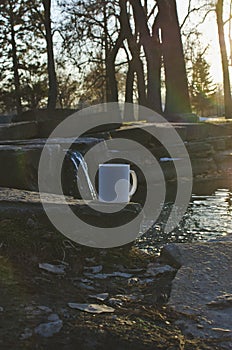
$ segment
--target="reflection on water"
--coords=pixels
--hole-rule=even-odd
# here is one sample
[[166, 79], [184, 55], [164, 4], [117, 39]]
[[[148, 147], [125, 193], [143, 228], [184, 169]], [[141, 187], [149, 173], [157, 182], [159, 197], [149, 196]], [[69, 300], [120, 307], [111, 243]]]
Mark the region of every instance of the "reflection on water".
[[147, 251], [158, 252], [164, 244], [172, 242], [191, 242], [198, 241], [205, 242], [209, 240], [215, 239], [232, 234], [232, 192], [228, 189], [217, 189], [212, 195], [193, 195], [187, 210], [182, 220], [176, 229], [170, 233], [166, 234], [164, 232], [164, 227], [172, 207], [172, 203], [166, 203], [159, 218], [150, 230], [146, 230], [147, 223], [144, 221], [141, 232], [147, 232], [137, 240], [136, 245]]

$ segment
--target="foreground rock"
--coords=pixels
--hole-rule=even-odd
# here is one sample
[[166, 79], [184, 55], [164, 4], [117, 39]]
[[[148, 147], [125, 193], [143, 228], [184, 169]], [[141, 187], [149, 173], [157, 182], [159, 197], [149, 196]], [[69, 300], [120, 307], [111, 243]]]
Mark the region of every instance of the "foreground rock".
[[[20, 190], [9, 188], [0, 188], [0, 215], [2, 219], [12, 219], [16, 217], [26, 221], [28, 226], [38, 225], [45, 230], [51, 230], [53, 227], [47, 216], [48, 211], [54, 217], [59, 217], [61, 222], [66, 222], [68, 226], [67, 236], [77, 242], [93, 247], [100, 247], [104, 248], [109, 246], [124, 245], [129, 243], [136, 239], [140, 231], [140, 224], [143, 217], [141, 204], [130, 202], [122, 209], [118, 203], [114, 203], [115, 213], [107, 212], [107, 203], [102, 203], [98, 201], [89, 201], [77, 200], [70, 196], [64, 197], [60, 195], [48, 194], [43, 194], [37, 192]], [[111, 240], [109, 240], [109, 229], [117, 226], [119, 222], [123, 225], [117, 235], [117, 243], [113, 242], [113, 233], [111, 236]], [[77, 227], [69, 224], [67, 217], [70, 208], [75, 215], [79, 218]], [[52, 270], [57, 274], [57, 267], [55, 272], [54, 271], [54, 266], [45, 265], [41, 264], [40, 268]], [[99, 275], [96, 273], [100, 266], [96, 266], [91, 269], [95, 278]], [[86, 222], [90, 227], [89, 233], [86, 230]], [[131, 221], [130, 230], [125, 224]], [[97, 236], [96, 233], [96, 228], [100, 228]], [[40, 198], [43, 195], [43, 204]], [[44, 207], [46, 205], [46, 212], [45, 214]], [[91, 273], [85, 273], [89, 276]]]
[[172, 287], [168, 305], [177, 312], [182, 313], [183, 318], [177, 321], [178, 326], [180, 326], [184, 334], [196, 337], [209, 338], [219, 338], [222, 349], [232, 349], [232, 277], [231, 269], [232, 263], [232, 241], [217, 242], [188, 244], [171, 244], [166, 246], [163, 250], [162, 257], [170, 263], [180, 267], [172, 283]]

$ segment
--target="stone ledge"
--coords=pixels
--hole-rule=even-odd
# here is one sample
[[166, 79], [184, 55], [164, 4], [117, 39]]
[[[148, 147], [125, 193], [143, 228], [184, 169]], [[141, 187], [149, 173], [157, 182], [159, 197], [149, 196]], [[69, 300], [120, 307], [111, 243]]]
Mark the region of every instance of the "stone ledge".
[[[120, 227], [118, 231], [116, 230], [118, 245], [123, 245], [128, 243], [134, 241], [139, 234], [141, 221], [142, 208], [140, 204], [131, 202], [121, 209], [120, 204], [114, 204], [115, 213], [109, 213], [102, 211], [109, 205], [96, 201], [89, 201], [77, 200], [71, 197], [49, 194], [43, 194], [43, 202], [46, 206], [46, 211], [54, 217], [59, 218], [60, 222], [65, 222], [65, 230], [69, 230], [66, 237], [78, 237], [78, 243], [86, 242], [86, 236], [94, 247], [99, 247], [98, 243], [101, 242], [103, 248], [108, 247], [109, 243], [109, 233], [107, 228], [115, 228]], [[47, 217], [40, 199], [40, 194], [36, 192], [13, 189], [5, 188], [0, 188], [0, 217], [4, 219], [6, 218], [15, 219], [26, 221], [30, 218], [35, 219], [40, 226], [45, 229], [49, 227], [55, 229]], [[68, 225], [67, 218], [70, 210], [80, 219], [75, 227]], [[99, 235], [96, 241], [96, 228], [100, 228]], [[87, 234], [86, 229], [86, 224], [91, 226]], [[124, 224], [131, 223], [129, 228]], [[90, 202], [92, 207], [89, 206]]]
[[38, 127], [37, 122], [19, 122], [21, 123], [4, 124], [0, 125], [0, 140], [4, 140], [31, 139], [35, 137], [37, 137], [38, 131]]
[[190, 335], [195, 337], [210, 338], [218, 338], [223, 344], [223, 349], [232, 349], [232, 343], [232, 277], [231, 273], [232, 259], [232, 241], [231, 237], [225, 238], [217, 241], [206, 243], [200, 243], [170, 244], [164, 247], [161, 255], [161, 259], [175, 266], [180, 267], [173, 281], [168, 306], [178, 312], [182, 314], [182, 318], [177, 322], [185, 335]]

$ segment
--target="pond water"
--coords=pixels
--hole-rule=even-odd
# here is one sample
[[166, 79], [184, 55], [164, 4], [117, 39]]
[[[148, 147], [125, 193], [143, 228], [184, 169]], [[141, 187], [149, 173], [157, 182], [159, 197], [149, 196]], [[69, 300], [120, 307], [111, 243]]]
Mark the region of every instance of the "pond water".
[[147, 231], [146, 226], [148, 222], [145, 220], [141, 230], [147, 232], [136, 240], [136, 245], [147, 252], [158, 253], [164, 244], [172, 242], [191, 242], [198, 241], [205, 242], [214, 239], [218, 239], [232, 234], [232, 191], [228, 188], [218, 188], [210, 194], [206, 195], [193, 194], [189, 205], [186, 212], [178, 226], [169, 234], [164, 233], [164, 227], [173, 205], [172, 203], [166, 203], [159, 218], [156, 223]]

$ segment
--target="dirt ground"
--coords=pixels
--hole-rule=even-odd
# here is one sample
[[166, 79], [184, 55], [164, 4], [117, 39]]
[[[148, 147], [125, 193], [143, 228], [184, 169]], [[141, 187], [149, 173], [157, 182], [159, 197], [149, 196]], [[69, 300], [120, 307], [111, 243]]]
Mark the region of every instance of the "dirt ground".
[[[158, 258], [144, 253], [133, 246], [106, 250], [85, 248], [69, 241], [56, 232], [39, 226], [33, 219], [22, 222], [24, 220], [0, 219], [0, 349], [7, 349], [100, 349], [136, 350], [141, 349], [178, 349], [185, 350], [200, 349], [221, 349], [215, 340], [206, 340], [186, 338], [174, 323], [181, 316], [167, 308], [166, 304], [175, 272], [169, 272], [149, 279], [146, 275], [147, 265], [155, 262]], [[77, 303], [91, 303], [104, 304], [114, 308], [114, 312], [98, 314], [86, 312], [70, 308], [68, 302]], [[52, 320], [59, 320], [61, 328], [49, 338], [35, 331], [40, 324], [48, 323]], [[119, 271], [118, 276], [113, 276], [102, 279], [87, 275], [93, 266], [102, 266], [101, 274], [112, 274]], [[41, 263], [47, 263], [64, 266], [64, 273], [52, 273], [39, 267]], [[109, 293], [108, 298], [103, 302], [94, 299], [89, 296], [99, 293]]]

